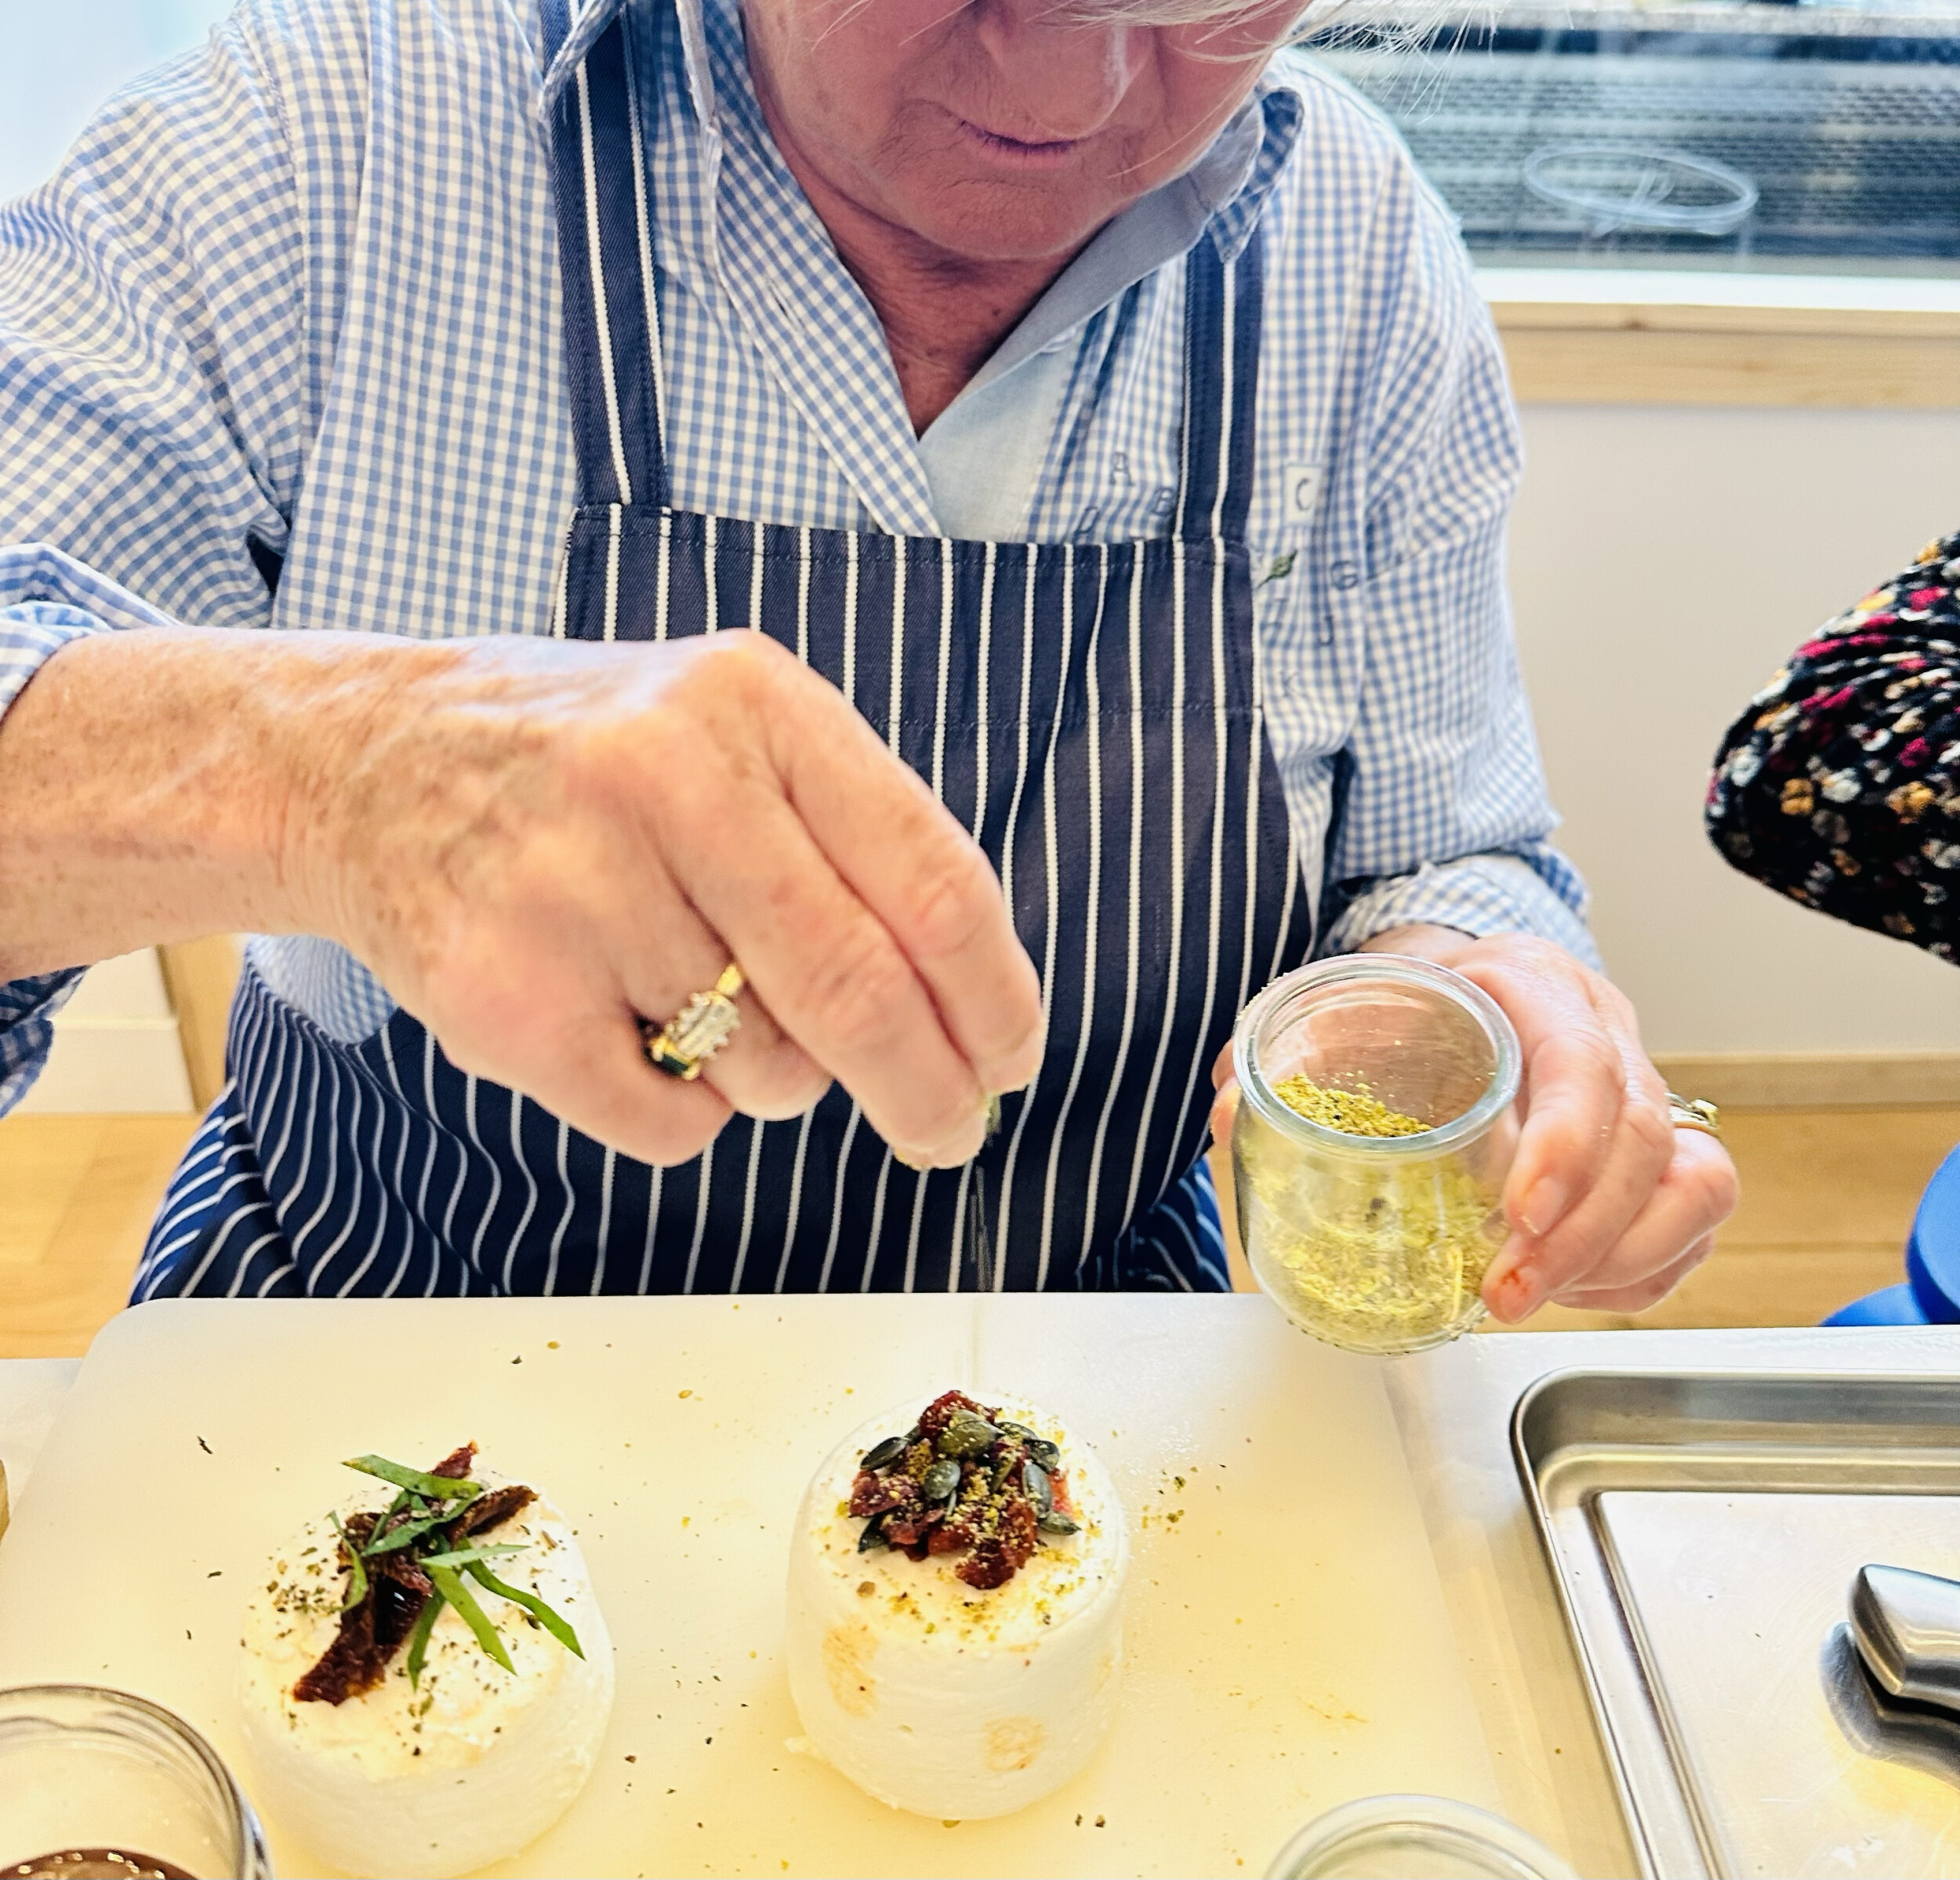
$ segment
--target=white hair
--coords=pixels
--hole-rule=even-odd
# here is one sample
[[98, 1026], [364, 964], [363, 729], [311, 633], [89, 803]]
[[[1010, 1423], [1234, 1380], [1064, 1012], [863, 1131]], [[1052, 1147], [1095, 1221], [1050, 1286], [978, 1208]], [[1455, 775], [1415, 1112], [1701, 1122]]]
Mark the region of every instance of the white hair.
[[[1350, 36], [1399, 49], [1414, 49], [1428, 43], [1437, 29], [1456, 18], [1459, 38], [1466, 22], [1461, 0], [1302, 0], [1301, 9], [1285, 31], [1276, 38], [1276, 45], [1338, 42]], [[1086, 21], [1121, 23], [1144, 26], [1214, 27], [1223, 31], [1269, 4], [1269, 0], [1054, 0], [1056, 11]], [[1469, 13], [1482, 10], [1473, 2]]]

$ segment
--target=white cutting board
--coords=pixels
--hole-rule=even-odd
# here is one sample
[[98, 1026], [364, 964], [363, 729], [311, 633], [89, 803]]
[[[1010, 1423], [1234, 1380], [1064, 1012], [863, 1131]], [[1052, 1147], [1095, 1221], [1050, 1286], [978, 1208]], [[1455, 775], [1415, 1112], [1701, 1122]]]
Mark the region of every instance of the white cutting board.
[[[1411, 1789], [1496, 1805], [1494, 1785], [1378, 1370], [1302, 1337], [1260, 1297], [1054, 1295], [326, 1302], [162, 1301], [124, 1313], [97, 1338], [0, 1551], [0, 1682], [93, 1680], [143, 1693], [186, 1716], [241, 1769], [233, 1695], [240, 1606], [281, 1538], [345, 1492], [339, 1458], [368, 1450], [423, 1463], [473, 1438], [496, 1467], [543, 1488], [579, 1526], [618, 1652], [618, 1705], [601, 1768], [564, 1821], [503, 1871], [514, 1875], [1256, 1875], [1306, 1819], [1355, 1795]], [[1028, 1395], [1096, 1443], [1126, 1497], [1134, 1540], [1121, 1716], [1102, 1752], [1066, 1789], [1013, 1817], [950, 1826], [891, 1812], [785, 1742], [799, 1733], [782, 1665], [782, 1592], [790, 1520], [808, 1475], [837, 1439], [869, 1415], [954, 1386]], [[281, 1875], [320, 1869], [268, 1821]]]

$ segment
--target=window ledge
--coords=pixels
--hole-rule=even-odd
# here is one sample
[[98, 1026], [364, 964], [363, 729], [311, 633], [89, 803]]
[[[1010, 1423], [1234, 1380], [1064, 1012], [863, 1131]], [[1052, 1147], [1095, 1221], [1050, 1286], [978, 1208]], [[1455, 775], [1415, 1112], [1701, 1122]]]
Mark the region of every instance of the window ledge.
[[1627, 404], [1893, 409], [1960, 409], [1960, 281], [1954, 278], [1708, 274], [1667, 271], [1488, 268], [1479, 278], [1507, 351], [1515, 394], [1522, 403]]

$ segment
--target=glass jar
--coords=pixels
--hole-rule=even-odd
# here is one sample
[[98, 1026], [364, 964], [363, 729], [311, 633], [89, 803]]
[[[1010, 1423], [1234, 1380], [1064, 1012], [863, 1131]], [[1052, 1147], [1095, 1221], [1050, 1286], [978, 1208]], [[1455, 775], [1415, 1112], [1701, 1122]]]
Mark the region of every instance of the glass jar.
[[1301, 1830], [1286, 1845], [1268, 1871], [1267, 1880], [1573, 1880], [1573, 1871], [1565, 1861], [1516, 1825], [1479, 1808], [1449, 1798], [1416, 1795], [1392, 1795], [1366, 1798], [1332, 1809]]
[[[1483, 1317], [1483, 1276], [1507, 1235], [1501, 1198], [1517, 1141], [1520, 1051], [1515, 1030], [1493, 1000], [1464, 977], [1423, 960], [1387, 954], [1352, 954], [1309, 966], [1276, 981], [1243, 1011], [1235, 1033], [1234, 1062], [1240, 1094], [1232, 1141], [1240, 1232], [1260, 1284], [1302, 1330], [1344, 1348], [1374, 1354], [1412, 1352], [1456, 1337]], [[1297, 1077], [1324, 1091], [1366, 1099], [1424, 1126], [1419, 1134], [1356, 1135], [1310, 1119], [1287, 1102], [1279, 1087]]]
[[223, 1762], [202, 1737], [168, 1711], [144, 1698], [99, 1686], [53, 1683], [0, 1690], [0, 1876], [27, 1872], [182, 1873], [198, 1880], [270, 1880], [272, 1867], [259, 1822]]

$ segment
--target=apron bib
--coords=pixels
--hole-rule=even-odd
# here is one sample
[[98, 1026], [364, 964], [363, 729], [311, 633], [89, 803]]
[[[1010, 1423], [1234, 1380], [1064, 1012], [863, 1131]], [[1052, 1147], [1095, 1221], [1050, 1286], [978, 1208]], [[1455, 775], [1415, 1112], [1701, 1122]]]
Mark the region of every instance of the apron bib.
[[[136, 1296], [514, 1294], [1008, 1288], [1224, 1287], [1228, 1276], [1203, 1161], [1212, 1064], [1247, 997], [1311, 951], [1313, 916], [1262, 725], [1245, 521], [1250, 496], [1261, 289], [1258, 232], [1232, 264], [1204, 237], [1188, 256], [1182, 486], [1168, 539], [1102, 544], [993, 543], [768, 525], [675, 510], [669, 503], [648, 176], [623, 20], [612, 23], [562, 94], [554, 135], [568, 365], [581, 488], [552, 627], [564, 637], [648, 641], [753, 626], [830, 680], [971, 831], [998, 870], [1019, 935], [1039, 970], [1049, 1023], [1045, 1061], [1029, 1091], [1005, 1100], [1001, 1131], [966, 1169], [920, 1174], [899, 1165], [841, 1089], [788, 1123], [735, 1118], [700, 1158], [663, 1170], [618, 1156], [510, 1091], [460, 1072], [405, 1011], [358, 1047], [338, 1044], [248, 971], [231, 1020], [231, 1084], [187, 1153], [139, 1267]], [[992, 1248], [985, 1270], [966, 1252], [976, 1184]]]

